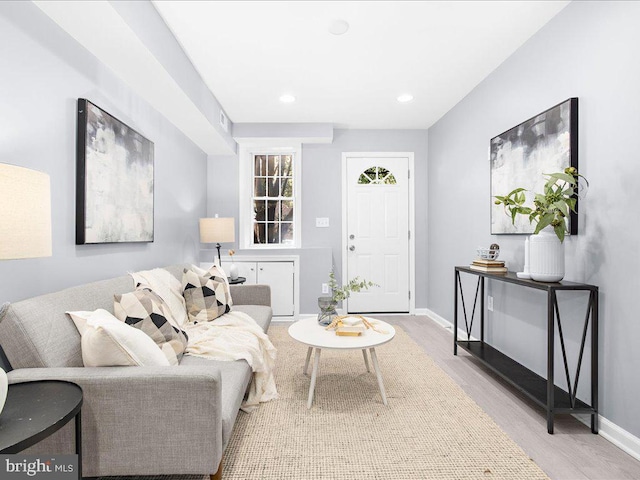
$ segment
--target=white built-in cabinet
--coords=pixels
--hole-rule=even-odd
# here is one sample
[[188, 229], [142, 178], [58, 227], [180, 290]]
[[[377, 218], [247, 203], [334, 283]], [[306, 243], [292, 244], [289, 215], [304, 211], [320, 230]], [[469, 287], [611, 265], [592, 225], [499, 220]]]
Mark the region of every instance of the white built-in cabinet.
[[[298, 291], [297, 278], [298, 256], [270, 256], [260, 257], [235, 255], [233, 261], [238, 269], [238, 275], [246, 278], [246, 284], [265, 284], [271, 286], [271, 304], [274, 316], [287, 317], [296, 316], [298, 312], [297, 305]], [[231, 262], [231, 257], [222, 257], [222, 267], [228, 275]], [[202, 263], [201, 268], [209, 268], [211, 263]]]

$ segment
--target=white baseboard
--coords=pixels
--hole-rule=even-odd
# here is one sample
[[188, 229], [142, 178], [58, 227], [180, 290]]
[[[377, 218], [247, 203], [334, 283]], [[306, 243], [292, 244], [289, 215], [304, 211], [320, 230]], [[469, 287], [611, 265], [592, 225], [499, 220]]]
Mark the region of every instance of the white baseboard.
[[[632, 434], [616, 424], [599, 414], [598, 419], [598, 434], [608, 441], [636, 459], [640, 461], [640, 438]], [[453, 333], [453, 324], [449, 321], [429, 309], [420, 309], [426, 311], [426, 315], [434, 322]], [[590, 427], [590, 415], [586, 414], [577, 414], [573, 416], [586, 425]], [[462, 337], [460, 334], [461, 330], [459, 328], [459, 338], [466, 338], [466, 333], [462, 331]]]
[[[424, 309], [427, 316], [432, 320], [447, 330], [451, 333], [453, 333], [453, 323], [447, 320], [443, 317], [437, 314], [429, 309]], [[467, 335], [465, 331], [458, 327], [458, 339], [463, 340], [467, 340]], [[475, 337], [471, 336], [468, 338], [473, 341], [477, 340]]]
[[[598, 415], [598, 434], [608, 441], [616, 446], [637, 460], [640, 460], [640, 438], [630, 433], [601, 415]], [[575, 414], [574, 417], [590, 428], [591, 417], [587, 414]]]
[[429, 315], [429, 309], [425, 308], [416, 308], [414, 311], [414, 315]]
[[308, 318], [316, 318], [318, 314], [300, 314], [296, 316], [274, 316], [272, 319], [272, 323], [292, 323], [296, 321]]
[[292, 323], [296, 321], [296, 318], [292, 316], [277, 316], [272, 318], [271, 323]]

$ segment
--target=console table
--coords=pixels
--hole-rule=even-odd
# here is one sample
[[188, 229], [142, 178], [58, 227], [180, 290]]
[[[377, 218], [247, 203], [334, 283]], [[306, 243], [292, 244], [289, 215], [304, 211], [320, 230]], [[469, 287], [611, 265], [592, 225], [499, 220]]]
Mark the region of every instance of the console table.
[[[512, 271], [505, 274], [492, 274], [474, 270], [468, 267], [458, 266], [455, 269], [454, 326], [454, 355], [457, 355], [457, 348], [461, 347], [546, 410], [548, 433], [553, 434], [554, 414], [564, 414], [585, 413], [591, 415], [591, 430], [595, 435], [598, 431], [597, 423], [598, 405], [598, 286], [564, 281], [556, 283], [548, 283], [518, 278]], [[547, 293], [547, 378], [542, 377], [509, 357], [485, 342], [484, 336], [485, 324], [484, 304], [485, 300], [485, 279], [543, 291]], [[560, 314], [557, 299], [557, 291], [588, 291], [589, 295], [584, 322], [577, 366], [573, 383], [570, 376]], [[577, 389], [588, 330], [591, 334], [591, 405], [586, 403], [576, 397]], [[557, 325], [567, 384], [568, 392], [555, 385], [554, 374], [555, 329]], [[461, 273], [478, 276], [472, 311], [469, 316], [465, 302], [461, 279]], [[471, 340], [471, 332], [479, 296], [480, 300], [480, 340]], [[458, 340], [458, 323], [459, 299], [461, 299], [467, 340]]]

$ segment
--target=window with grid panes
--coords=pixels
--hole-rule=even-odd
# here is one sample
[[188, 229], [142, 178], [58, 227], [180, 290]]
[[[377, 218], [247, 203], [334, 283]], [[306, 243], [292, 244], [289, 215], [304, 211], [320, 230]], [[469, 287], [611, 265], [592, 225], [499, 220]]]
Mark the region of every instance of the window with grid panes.
[[289, 153], [285, 154], [268, 154], [252, 154], [253, 174], [253, 190], [252, 194], [253, 220], [253, 245], [293, 245], [295, 237], [294, 209], [296, 208], [294, 194], [294, 155]]

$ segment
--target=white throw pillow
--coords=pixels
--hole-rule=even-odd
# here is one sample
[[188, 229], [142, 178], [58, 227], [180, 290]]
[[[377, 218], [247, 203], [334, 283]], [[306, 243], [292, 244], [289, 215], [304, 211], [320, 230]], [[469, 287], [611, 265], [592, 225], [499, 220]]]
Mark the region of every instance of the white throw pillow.
[[84, 367], [117, 366], [169, 366], [169, 361], [154, 341], [142, 331], [120, 321], [107, 311], [102, 308], [95, 311], [86, 311], [66, 312], [73, 320], [81, 335], [81, 345]]

